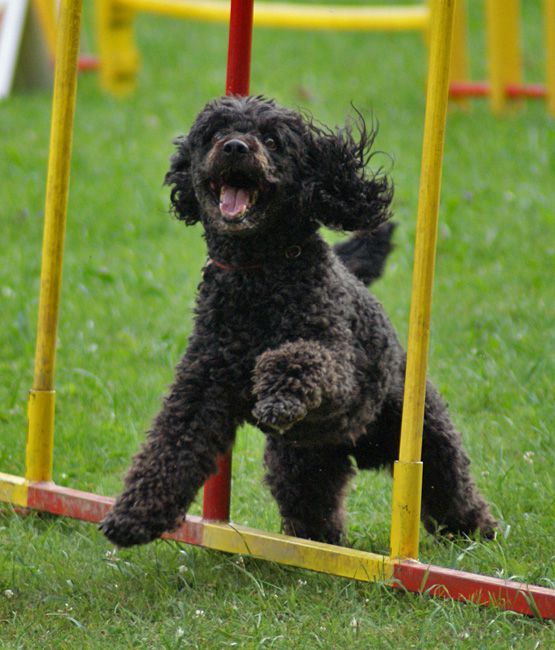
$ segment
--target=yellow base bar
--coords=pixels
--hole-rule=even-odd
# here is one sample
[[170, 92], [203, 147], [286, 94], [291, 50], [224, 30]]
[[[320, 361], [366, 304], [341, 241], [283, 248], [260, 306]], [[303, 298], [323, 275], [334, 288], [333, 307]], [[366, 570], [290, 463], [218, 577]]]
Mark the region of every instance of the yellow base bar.
[[237, 525], [203, 522], [202, 546], [225, 552], [243, 554], [288, 565], [363, 581], [385, 581], [393, 577], [394, 563], [390, 558], [375, 554], [283, 535], [274, 534]]
[[[426, 6], [386, 7], [375, 6], [371, 7], [310, 5], [302, 5], [269, 2], [254, 4], [254, 23], [258, 26], [264, 26], [313, 29], [356, 30], [389, 30], [393, 31], [416, 30], [426, 30], [428, 23], [428, 10]], [[229, 22], [229, 2], [214, 0], [117, 0], [114, 4], [134, 10], [214, 22]]]
[[43, 391], [31, 390], [29, 394], [28, 409], [28, 431], [26, 451], [26, 478], [31, 481], [51, 481], [52, 469], [55, 398], [55, 391]]
[[391, 531], [391, 548], [390, 555], [394, 558], [405, 558], [418, 559], [418, 554], [423, 467], [422, 462], [406, 462], [396, 461], [394, 466]]
[[0, 472], [0, 502], [5, 502], [17, 506], [26, 507], [28, 503], [28, 481], [24, 478], [5, 474]]

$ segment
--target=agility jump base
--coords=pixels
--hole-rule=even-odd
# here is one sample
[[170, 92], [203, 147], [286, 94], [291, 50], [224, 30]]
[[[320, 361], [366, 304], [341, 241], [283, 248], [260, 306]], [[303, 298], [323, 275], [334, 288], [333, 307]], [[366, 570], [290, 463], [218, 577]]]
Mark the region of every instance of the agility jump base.
[[[225, 552], [242, 555], [365, 582], [378, 582], [391, 587], [421, 594], [483, 605], [488, 605], [546, 619], [555, 619], [555, 590], [421, 563], [411, 560], [399, 560], [377, 554], [266, 532], [235, 524], [212, 521], [188, 515], [185, 522], [175, 533], [165, 534], [164, 538]], [[45, 483], [28, 482], [22, 478], [0, 473], [0, 499], [18, 506], [93, 523], [100, 523], [115, 499]]]
[[[555, 619], [555, 590], [417, 563], [419, 535], [422, 476], [421, 449], [432, 295], [444, 135], [448, 96], [449, 63], [455, 0], [433, 0], [428, 80], [407, 357], [407, 366], [399, 459], [394, 466], [390, 544], [390, 556], [386, 556], [260, 531], [229, 523], [230, 476], [231, 456], [219, 460], [219, 472], [206, 482], [203, 518], [188, 516], [180, 529], [166, 538], [232, 553], [240, 554], [363, 581], [374, 581], [413, 592], [495, 606], [526, 614]], [[56, 63], [47, 186], [36, 350], [33, 386], [29, 394], [25, 477], [0, 473], [0, 500], [18, 508], [26, 508], [95, 523], [101, 522], [114, 499], [59, 486], [51, 482], [54, 433], [54, 374], [69, 177], [76, 92], [82, 0], [62, 0], [57, 34]], [[248, 94], [249, 82], [253, 0], [232, 0], [226, 93]]]
[[[213, 23], [228, 23], [230, 11], [229, 1], [223, 0], [96, 0], [97, 39], [99, 47], [100, 79], [103, 89], [115, 95], [124, 95], [135, 89], [140, 57], [134, 38], [134, 20], [138, 13], [150, 13], [174, 18]], [[421, 32], [428, 39], [430, 24], [431, 8], [436, 0], [428, 0], [417, 5], [341, 5], [297, 4], [290, 2], [262, 2], [254, 5], [253, 20], [255, 26], [297, 30], [328, 31], [400, 32], [413, 31]], [[468, 77], [462, 6], [456, 10], [451, 66], [454, 79], [464, 79]]]
[[[511, 101], [522, 99], [539, 99], [546, 100], [549, 114], [555, 117], [555, 0], [542, 0], [543, 39], [545, 58], [545, 84], [535, 83], [523, 83], [523, 58], [520, 34], [520, 21], [521, 5], [520, 0], [485, 0], [486, 57], [488, 81], [468, 81], [465, 76], [456, 75], [457, 81], [451, 84], [450, 95], [455, 98], [472, 97], [488, 97], [492, 112], [499, 114], [506, 112]], [[460, 26], [460, 35], [464, 39], [464, 26]], [[460, 19], [462, 23], [466, 22], [463, 14]], [[465, 44], [461, 51], [466, 53], [467, 49]], [[468, 63], [465, 63], [463, 69], [468, 69]], [[462, 4], [460, 11], [465, 12]]]

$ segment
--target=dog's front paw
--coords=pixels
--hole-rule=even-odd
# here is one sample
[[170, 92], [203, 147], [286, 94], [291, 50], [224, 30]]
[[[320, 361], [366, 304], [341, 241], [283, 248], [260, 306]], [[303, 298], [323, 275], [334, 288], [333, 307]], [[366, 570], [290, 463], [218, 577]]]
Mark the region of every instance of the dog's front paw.
[[100, 524], [99, 528], [108, 539], [115, 545], [119, 547], [129, 547], [134, 545], [145, 544], [159, 537], [164, 531], [159, 529], [157, 526], [152, 526], [151, 522], [143, 522], [128, 514], [122, 513], [113, 508], [107, 515]]
[[252, 412], [254, 417], [259, 425], [269, 428], [279, 433], [284, 433], [305, 417], [307, 413], [307, 408], [300, 400], [294, 399], [278, 398], [274, 396], [257, 402]]

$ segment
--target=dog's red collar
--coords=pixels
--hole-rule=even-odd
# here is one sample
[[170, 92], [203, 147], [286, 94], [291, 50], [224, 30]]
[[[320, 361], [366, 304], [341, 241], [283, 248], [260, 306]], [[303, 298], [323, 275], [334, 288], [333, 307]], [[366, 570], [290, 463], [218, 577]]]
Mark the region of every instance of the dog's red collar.
[[216, 260], [212, 258], [209, 258], [206, 263], [206, 267], [213, 265], [223, 270], [228, 271], [253, 270], [262, 268], [263, 265], [250, 265], [238, 266], [232, 265]]
[[[222, 262], [213, 258], [208, 258], [206, 265], [206, 267], [213, 265], [220, 269], [231, 272], [236, 271], [262, 269], [265, 265], [263, 263], [250, 265], [233, 265]], [[302, 252], [302, 248], [296, 244], [287, 248], [284, 253], [284, 257], [288, 259], [294, 259], [299, 257]]]

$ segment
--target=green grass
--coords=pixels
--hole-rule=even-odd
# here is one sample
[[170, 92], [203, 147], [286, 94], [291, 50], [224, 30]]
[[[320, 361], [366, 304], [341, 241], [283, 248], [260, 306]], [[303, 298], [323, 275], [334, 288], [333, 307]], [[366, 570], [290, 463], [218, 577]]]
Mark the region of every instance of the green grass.
[[[111, 495], [121, 488], [121, 477], [156, 410], [190, 332], [193, 301], [205, 252], [198, 228], [187, 229], [167, 216], [168, 196], [162, 185], [173, 136], [185, 131], [206, 100], [221, 93], [225, 82], [226, 28], [142, 16], [136, 25], [144, 62], [135, 96], [120, 102], [99, 94], [94, 75], [80, 77], [57, 367], [57, 415], [54, 479], [59, 484]], [[446, 398], [472, 458], [475, 478], [503, 524], [498, 540], [488, 544], [461, 540], [440, 544], [423, 533], [420, 559], [446, 566], [553, 586], [553, 523], [555, 515], [553, 429], [555, 323], [555, 129], [542, 104], [528, 104], [500, 120], [479, 101], [468, 112], [455, 108], [450, 112], [446, 143], [430, 372]], [[175, 647], [308, 648], [550, 648], [555, 643], [554, 626], [510, 613], [396, 593], [379, 585], [367, 585], [165, 542], [114, 554], [94, 526], [48, 517], [15, 515], [6, 507], [0, 516], [0, 648], [171, 648]], [[324, 123], [341, 123], [352, 102], [366, 115], [373, 113], [380, 122], [377, 163], [390, 167], [395, 182], [396, 246], [385, 276], [374, 288], [405, 341], [408, 309], [424, 102], [424, 48], [419, 35], [313, 34], [260, 30], [255, 34], [252, 90], [310, 110]], [[23, 474], [26, 396], [32, 377], [50, 106], [47, 94], [19, 95], [0, 105], [0, 212], [4, 259], [0, 269], [0, 471]], [[274, 531], [280, 529], [276, 508], [261, 482], [262, 435], [250, 428], [240, 433], [234, 459], [233, 521]], [[381, 473], [358, 475], [349, 498], [349, 542], [358, 548], [384, 553], [388, 547], [390, 479]], [[542, 78], [537, 3], [525, 3], [527, 78]], [[473, 69], [476, 77], [484, 76], [479, 12], [473, 7]]]

